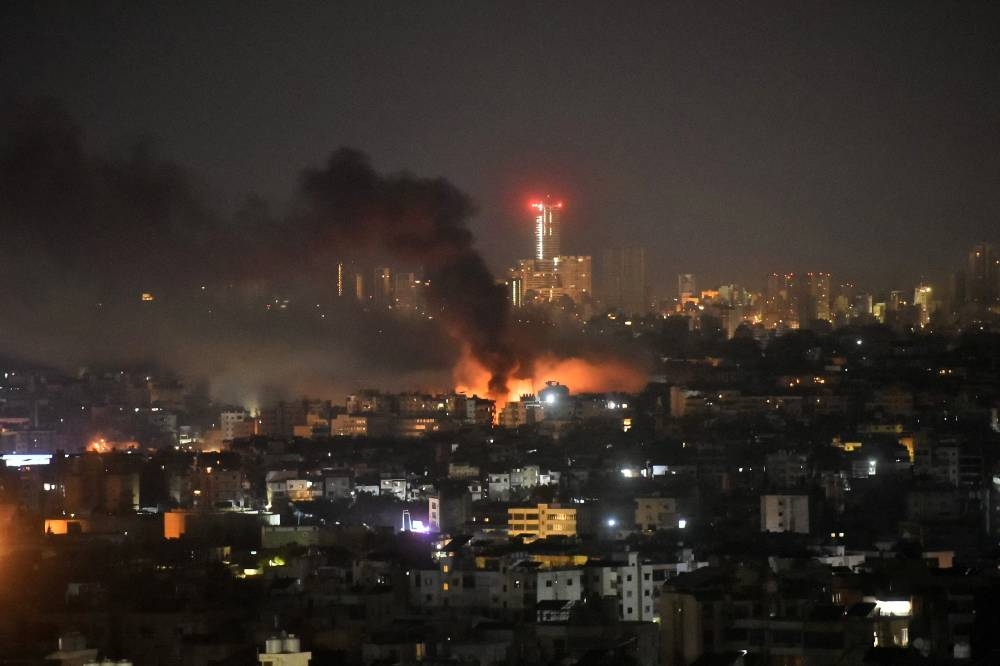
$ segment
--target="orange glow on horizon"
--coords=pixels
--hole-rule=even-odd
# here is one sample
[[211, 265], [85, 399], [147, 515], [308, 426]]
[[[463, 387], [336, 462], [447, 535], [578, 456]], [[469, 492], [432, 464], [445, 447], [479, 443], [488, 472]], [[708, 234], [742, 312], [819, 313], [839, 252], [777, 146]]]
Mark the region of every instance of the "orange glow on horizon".
[[619, 360], [609, 360], [595, 361], [579, 358], [562, 359], [549, 354], [536, 359], [531, 377], [515, 370], [508, 382], [508, 389], [505, 395], [494, 395], [489, 392], [490, 372], [466, 351], [455, 368], [454, 375], [457, 392], [469, 395], [487, 396], [496, 401], [497, 414], [509, 402], [519, 401], [522, 395], [535, 394], [544, 387], [546, 381], [556, 381], [568, 387], [572, 393], [587, 393], [615, 391], [636, 392], [644, 388], [648, 380], [645, 373], [631, 365]]
[[134, 449], [138, 449], [138, 444], [136, 441], [114, 442], [110, 442], [102, 437], [96, 437], [87, 444], [86, 451], [102, 454], [112, 452], [119, 448], [123, 450]]

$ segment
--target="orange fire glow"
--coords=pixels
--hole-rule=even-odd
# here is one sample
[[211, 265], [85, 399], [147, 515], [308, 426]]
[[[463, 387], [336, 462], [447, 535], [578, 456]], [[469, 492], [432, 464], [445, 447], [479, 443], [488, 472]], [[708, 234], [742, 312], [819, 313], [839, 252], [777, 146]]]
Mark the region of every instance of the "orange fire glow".
[[104, 453], [108, 453], [120, 448], [121, 450], [138, 449], [138, 443], [134, 441], [127, 441], [121, 442], [109, 441], [103, 437], [96, 437], [90, 441], [86, 448], [87, 452]]
[[96, 438], [89, 443], [86, 451], [100, 453], [105, 453], [112, 450], [112, 446], [103, 438]]
[[454, 372], [457, 392], [488, 397], [495, 400], [498, 412], [506, 403], [519, 400], [522, 395], [535, 394], [544, 387], [546, 381], [556, 381], [566, 386], [574, 393], [602, 392], [611, 391], [634, 392], [641, 390], [648, 383], [645, 373], [633, 366], [618, 360], [592, 361], [580, 358], [561, 359], [551, 355], [546, 355], [536, 360], [530, 377], [524, 377], [516, 370], [508, 381], [507, 395], [492, 395], [488, 389], [490, 373], [468, 353], [464, 353]]

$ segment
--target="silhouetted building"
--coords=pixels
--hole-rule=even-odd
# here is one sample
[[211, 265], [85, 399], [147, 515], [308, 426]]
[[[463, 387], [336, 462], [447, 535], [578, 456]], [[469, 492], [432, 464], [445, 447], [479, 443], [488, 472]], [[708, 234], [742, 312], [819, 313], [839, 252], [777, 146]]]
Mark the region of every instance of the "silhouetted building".
[[968, 302], [986, 307], [990, 307], [997, 303], [1000, 292], [1000, 260], [997, 256], [991, 244], [984, 242], [975, 246], [969, 253], [965, 289]]
[[645, 251], [643, 247], [621, 247], [606, 250], [603, 255], [601, 269], [601, 298], [603, 307], [622, 311], [631, 314], [642, 314], [649, 310], [646, 272]]
[[771, 327], [780, 325], [790, 328], [806, 328], [816, 321], [831, 321], [830, 294], [830, 273], [809, 272], [807, 273], [791, 273], [783, 275], [774, 273], [768, 276], [764, 308], [764, 316], [765, 324]]

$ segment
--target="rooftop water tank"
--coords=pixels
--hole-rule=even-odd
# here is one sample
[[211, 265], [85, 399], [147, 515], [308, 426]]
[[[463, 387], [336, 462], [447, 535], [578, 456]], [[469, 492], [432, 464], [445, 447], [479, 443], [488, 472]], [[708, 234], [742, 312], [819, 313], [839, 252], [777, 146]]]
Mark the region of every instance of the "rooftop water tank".
[[283, 648], [285, 653], [297, 653], [301, 651], [301, 646], [300, 639], [293, 634], [289, 634], [283, 641]]

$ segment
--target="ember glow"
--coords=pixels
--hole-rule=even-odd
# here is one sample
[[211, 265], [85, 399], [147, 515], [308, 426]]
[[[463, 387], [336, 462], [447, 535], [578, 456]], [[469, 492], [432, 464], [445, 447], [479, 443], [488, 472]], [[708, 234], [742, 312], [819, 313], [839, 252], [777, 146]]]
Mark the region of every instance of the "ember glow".
[[105, 453], [111, 451], [113, 447], [107, 442], [105, 438], [96, 438], [90, 442], [87, 447], [88, 452]]
[[121, 449], [121, 450], [138, 449], [138, 442], [134, 441], [110, 441], [103, 437], [96, 437], [88, 443], [86, 449], [88, 452], [99, 453], [107, 453]]
[[574, 393], [604, 392], [609, 391], [634, 392], [640, 391], [648, 381], [644, 372], [634, 366], [619, 360], [591, 360], [580, 358], [559, 358], [549, 353], [535, 359], [530, 372], [520, 368], [515, 369], [508, 380], [506, 393], [501, 395], [489, 391], [490, 373], [470, 353], [464, 353], [454, 372], [457, 392], [469, 395], [487, 396], [497, 401], [497, 410], [501, 409], [506, 403], [519, 400], [522, 395], [533, 394], [545, 386], [545, 381], [556, 381], [567, 386]]

